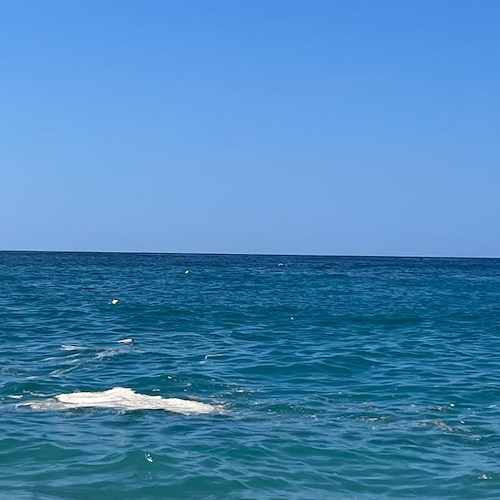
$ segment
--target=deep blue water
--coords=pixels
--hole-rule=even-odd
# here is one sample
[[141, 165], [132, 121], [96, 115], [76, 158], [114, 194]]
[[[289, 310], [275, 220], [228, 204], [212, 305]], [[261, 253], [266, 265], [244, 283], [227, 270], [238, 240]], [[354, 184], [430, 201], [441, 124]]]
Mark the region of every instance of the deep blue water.
[[[500, 498], [500, 259], [458, 259], [176, 255], [2, 252], [0, 258], [0, 496], [4, 498], [289, 498]], [[142, 394], [191, 399], [219, 405], [221, 410], [205, 415], [184, 415], [155, 410], [33, 408], [26, 404], [51, 402], [60, 393], [103, 390], [126, 386]], [[133, 339], [131, 345], [117, 342], [125, 338]]]

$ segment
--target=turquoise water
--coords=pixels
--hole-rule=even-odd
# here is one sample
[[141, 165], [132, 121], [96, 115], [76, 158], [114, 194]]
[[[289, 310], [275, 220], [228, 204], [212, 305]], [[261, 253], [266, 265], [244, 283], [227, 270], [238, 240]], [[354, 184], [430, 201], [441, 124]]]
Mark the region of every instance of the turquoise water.
[[[4, 498], [353, 498], [500, 498], [500, 260], [255, 256], [169, 255], [2, 252], [0, 258], [0, 496]], [[141, 394], [199, 401], [217, 406], [212, 413], [187, 415], [157, 410], [127, 410], [123, 408], [62, 408], [52, 403], [59, 394], [81, 391], [102, 391], [125, 386]]]

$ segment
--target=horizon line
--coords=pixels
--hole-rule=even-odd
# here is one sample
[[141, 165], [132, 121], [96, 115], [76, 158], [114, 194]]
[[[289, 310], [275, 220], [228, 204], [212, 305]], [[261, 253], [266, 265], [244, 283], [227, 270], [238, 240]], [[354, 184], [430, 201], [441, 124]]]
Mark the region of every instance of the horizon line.
[[297, 257], [324, 257], [347, 258], [396, 258], [419, 259], [500, 259], [500, 257], [486, 256], [468, 256], [446, 255], [384, 255], [380, 254], [376, 255], [364, 254], [326, 254], [320, 253], [314, 254], [288, 253], [262, 253], [228, 252], [190, 252], [156, 251], [139, 251], [115, 250], [112, 251], [100, 250], [28, 250], [24, 249], [20, 250], [6, 249], [1, 249], [0, 253], [78, 253], [101, 254], [125, 254], [148, 255], [195, 255], [218, 256], [264, 256]]

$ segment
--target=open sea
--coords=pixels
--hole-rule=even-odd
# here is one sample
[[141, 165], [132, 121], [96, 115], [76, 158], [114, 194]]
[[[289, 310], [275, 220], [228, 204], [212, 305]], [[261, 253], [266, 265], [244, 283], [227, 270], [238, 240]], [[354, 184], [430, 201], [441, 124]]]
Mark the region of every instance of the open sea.
[[350, 257], [84, 253], [0, 252], [0, 499], [154, 499], [336, 499], [411, 498], [500, 499], [500, 259], [382, 258]]

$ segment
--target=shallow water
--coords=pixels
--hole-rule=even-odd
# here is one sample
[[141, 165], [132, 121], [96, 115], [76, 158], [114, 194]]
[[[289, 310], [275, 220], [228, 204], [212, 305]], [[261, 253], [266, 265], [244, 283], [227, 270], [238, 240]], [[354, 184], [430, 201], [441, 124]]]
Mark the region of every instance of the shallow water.
[[[500, 498], [500, 259], [435, 259], [112, 254], [4, 252], [0, 254], [0, 497], [14, 498]], [[216, 412], [188, 415], [115, 405], [79, 408], [51, 404], [59, 395], [83, 391], [104, 391], [123, 386], [143, 395], [197, 401], [218, 407]]]

